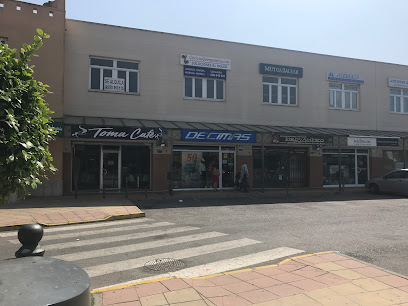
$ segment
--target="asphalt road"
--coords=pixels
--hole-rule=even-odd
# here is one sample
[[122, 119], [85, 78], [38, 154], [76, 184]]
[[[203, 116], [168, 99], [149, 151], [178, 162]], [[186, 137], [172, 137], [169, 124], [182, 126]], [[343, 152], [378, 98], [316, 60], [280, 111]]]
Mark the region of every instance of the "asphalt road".
[[[128, 220], [60, 227], [56, 232], [54, 228], [46, 229], [42, 245], [46, 250], [46, 255], [72, 261], [84, 268], [92, 276], [92, 288], [96, 288], [142, 278], [160, 275], [160, 271], [154, 272], [143, 266], [150, 256], [176, 258], [181, 255], [187, 268], [192, 268], [212, 262], [227, 261], [231, 258], [257, 256], [261, 253], [283, 247], [303, 250], [307, 253], [327, 251], [338, 251], [404, 275], [408, 275], [408, 264], [405, 259], [405, 255], [408, 250], [406, 217], [408, 209], [408, 198], [386, 195], [371, 195], [364, 192], [349, 192], [338, 194], [331, 192], [319, 194], [284, 194], [251, 192], [247, 194], [229, 193], [200, 194], [176, 193], [174, 197], [159, 199], [132, 199], [146, 214], [146, 220]], [[12, 257], [19, 246], [16, 242], [16, 232], [0, 238], [0, 261]]]
[[174, 200], [168, 201], [151, 201], [145, 202], [150, 209], [143, 209], [150, 218], [186, 225], [191, 225], [262, 241], [272, 247], [285, 246], [304, 250], [308, 252], [338, 251], [362, 260], [404, 275], [408, 275], [408, 263], [406, 259], [408, 254], [408, 198], [392, 195], [373, 195], [364, 191], [339, 193], [333, 192], [314, 195], [292, 195], [275, 197], [254, 192], [235, 197], [229, 195], [221, 199], [201, 199], [197, 196], [183, 196], [182, 192], [175, 195]]

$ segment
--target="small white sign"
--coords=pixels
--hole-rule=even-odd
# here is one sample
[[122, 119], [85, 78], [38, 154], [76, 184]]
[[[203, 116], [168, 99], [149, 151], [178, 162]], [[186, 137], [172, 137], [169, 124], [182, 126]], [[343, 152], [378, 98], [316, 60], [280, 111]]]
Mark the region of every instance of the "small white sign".
[[378, 144], [376, 142], [376, 138], [364, 137], [348, 137], [347, 140], [348, 146], [355, 146], [370, 147], [374, 147]]
[[104, 77], [104, 90], [108, 91], [119, 92], [124, 92], [125, 90], [125, 79], [117, 78]]
[[408, 80], [403, 80], [392, 78], [388, 78], [388, 83], [389, 87], [406, 88], [408, 88]]
[[346, 82], [353, 83], [364, 84], [364, 80], [362, 76], [358, 74], [349, 73], [329, 72], [327, 74], [327, 78], [329, 81], [333, 81]]
[[214, 68], [219, 69], [230, 70], [231, 66], [231, 60], [229, 59], [216, 58], [197, 55], [184, 54], [180, 54], [180, 63], [183, 65], [202, 67]]

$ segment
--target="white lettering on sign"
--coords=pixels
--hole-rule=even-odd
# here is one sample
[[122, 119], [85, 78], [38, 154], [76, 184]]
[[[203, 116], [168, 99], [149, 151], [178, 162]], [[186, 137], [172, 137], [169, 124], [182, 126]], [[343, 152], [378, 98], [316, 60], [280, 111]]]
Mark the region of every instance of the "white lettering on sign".
[[231, 68], [231, 60], [229, 59], [216, 58], [197, 55], [184, 54], [180, 54], [180, 62], [182, 65], [186, 65], [200, 67], [216, 68], [219, 69], [230, 70]]
[[346, 73], [332, 72], [328, 72], [327, 75], [327, 80], [335, 81], [346, 82], [355, 83], [364, 84], [364, 80], [362, 76], [358, 74]]
[[224, 141], [230, 141], [234, 140], [239, 141], [249, 141], [251, 138], [252, 134], [248, 133], [242, 133], [238, 132], [234, 133], [230, 132], [197, 132], [189, 131], [185, 137], [186, 140], [210, 140], [223, 142]]
[[408, 80], [399, 80], [401, 79], [388, 78], [388, 83], [389, 87], [406, 88], [408, 88]]
[[364, 137], [348, 137], [347, 140], [348, 146], [359, 146], [370, 147], [374, 147], [377, 145], [376, 138]]
[[299, 71], [298, 69], [288, 68], [281, 67], [265, 66], [265, 71], [275, 73], [281, 73], [288, 74], [299, 75]]
[[125, 90], [125, 79], [117, 78], [104, 77], [104, 90], [109, 91], [120, 92], [124, 92]]

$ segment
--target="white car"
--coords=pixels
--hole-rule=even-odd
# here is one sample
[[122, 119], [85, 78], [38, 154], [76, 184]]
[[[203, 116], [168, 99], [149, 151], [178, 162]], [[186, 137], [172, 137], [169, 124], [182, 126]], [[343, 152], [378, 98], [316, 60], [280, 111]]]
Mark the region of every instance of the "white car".
[[365, 186], [371, 193], [388, 192], [406, 194], [408, 194], [408, 169], [399, 169], [401, 170], [396, 170], [389, 173], [382, 177], [378, 178], [371, 179], [366, 182]]

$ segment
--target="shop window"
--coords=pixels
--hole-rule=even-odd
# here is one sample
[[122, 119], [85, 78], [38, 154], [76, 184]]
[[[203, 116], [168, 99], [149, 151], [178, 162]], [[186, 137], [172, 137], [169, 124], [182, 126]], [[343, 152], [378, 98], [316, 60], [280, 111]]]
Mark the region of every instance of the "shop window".
[[408, 90], [392, 89], [390, 89], [390, 112], [395, 113], [403, 113], [408, 114]]
[[347, 185], [363, 185], [368, 179], [368, 150], [341, 149], [341, 171], [339, 171], [339, 156], [336, 150], [325, 149], [323, 152], [323, 185], [328, 186], [338, 186], [339, 182], [339, 173], [342, 177], [342, 184]]
[[262, 188], [262, 179], [265, 188], [307, 187], [308, 185], [308, 167], [309, 163], [307, 155], [307, 149], [275, 148], [266, 147], [264, 150], [264, 163], [262, 163], [262, 149], [259, 147], [253, 147], [253, 184], [255, 188]]
[[404, 168], [404, 164], [403, 151], [401, 150], [384, 150], [383, 153], [383, 165], [384, 169], [383, 170], [383, 174], [385, 174], [395, 170], [398, 170]]
[[150, 148], [146, 146], [122, 146], [122, 156], [121, 163], [122, 169], [121, 173], [122, 177], [121, 181], [122, 189], [150, 189]]
[[358, 85], [347, 84], [335, 83], [329, 83], [329, 100], [330, 108], [336, 109], [347, 110], [358, 110]]
[[225, 84], [224, 80], [205, 78], [185, 77], [184, 88], [184, 96], [187, 98], [192, 98], [209, 100], [218, 101], [224, 101]]
[[297, 79], [278, 77], [269, 77], [263, 76], [263, 103], [268, 104], [291, 105], [297, 105]]
[[139, 93], [139, 63], [135, 62], [109, 59], [90, 57], [90, 68], [89, 89], [99, 91], [121, 93], [130, 93], [135, 94]]

